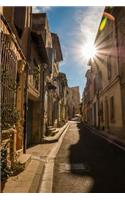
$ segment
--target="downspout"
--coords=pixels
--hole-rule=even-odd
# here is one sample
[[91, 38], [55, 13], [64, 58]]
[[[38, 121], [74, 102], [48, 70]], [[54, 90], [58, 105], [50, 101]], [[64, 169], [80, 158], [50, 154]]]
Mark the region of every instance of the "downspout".
[[98, 84], [97, 96], [97, 100], [98, 112], [98, 129], [100, 129], [100, 104], [99, 91], [100, 77], [99, 72], [99, 68], [97, 66], [97, 70]]
[[99, 95], [99, 91], [98, 89], [97, 98], [98, 110], [98, 129], [100, 129], [100, 100]]
[[25, 72], [26, 76], [25, 83], [24, 98], [24, 131], [23, 146], [23, 153], [26, 153], [27, 141], [27, 118], [28, 104], [28, 78], [29, 68], [27, 63], [25, 67]]
[[40, 113], [41, 111], [40, 116], [40, 120], [41, 118], [40, 123], [40, 128], [39, 132], [40, 138], [40, 144], [43, 140], [44, 132], [44, 105], [45, 101], [44, 103], [45, 99], [44, 100], [45, 92], [45, 83], [44, 85], [45, 81], [45, 66], [43, 66], [43, 69], [41, 71], [41, 79], [40, 94]]
[[24, 132], [23, 147], [23, 153], [26, 153], [27, 143], [27, 123], [28, 117], [27, 119], [28, 111], [28, 79], [29, 71], [29, 67], [31, 52], [31, 30], [32, 29], [28, 28], [26, 33], [27, 39], [27, 43], [25, 48], [27, 48], [25, 54], [26, 54], [26, 58], [27, 62], [25, 67], [25, 71], [26, 77], [25, 82], [24, 97]]

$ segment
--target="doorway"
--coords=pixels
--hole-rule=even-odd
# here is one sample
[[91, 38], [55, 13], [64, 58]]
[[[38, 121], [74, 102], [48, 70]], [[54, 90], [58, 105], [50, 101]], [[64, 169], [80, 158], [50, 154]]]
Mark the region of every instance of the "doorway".
[[105, 100], [105, 117], [106, 125], [106, 129], [109, 129], [109, 107], [107, 97]]
[[32, 118], [33, 114], [32, 116], [33, 112], [32, 114], [33, 110], [33, 104], [32, 100], [28, 99], [28, 104], [27, 119], [27, 146], [30, 146], [32, 143], [32, 124], [33, 120]]

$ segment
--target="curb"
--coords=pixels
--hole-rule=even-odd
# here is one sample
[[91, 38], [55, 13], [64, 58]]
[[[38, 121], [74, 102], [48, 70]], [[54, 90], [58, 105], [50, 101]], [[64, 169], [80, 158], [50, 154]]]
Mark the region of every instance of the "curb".
[[[42, 182], [45, 177], [43, 177], [45, 173], [47, 164], [52, 164], [51, 159], [54, 161], [53, 153], [52, 153], [55, 148], [53, 148], [47, 157], [45, 161], [43, 161], [43, 159], [38, 156], [38, 158], [36, 155], [35, 159], [33, 156], [30, 156], [30, 158], [31, 162], [30, 162], [24, 171], [26, 177], [26, 171], [25, 170], [29, 170], [27, 171], [28, 173], [32, 170], [30, 168], [28, 169], [29, 164], [33, 161], [33, 160], [37, 160], [38, 162], [38, 163], [35, 169], [31, 175], [31, 178], [28, 178], [31, 180], [29, 180], [26, 178], [26, 182], [27, 188], [26, 188], [25, 183], [24, 181], [24, 186], [23, 186], [21, 182], [24, 177], [24, 174], [19, 181], [19, 184], [16, 184], [15, 182], [15, 186], [18, 185], [17, 189], [17, 191], [15, 187], [14, 191], [12, 188], [12, 192], [16, 193], [20, 192], [21, 193], [39, 193], [40, 187]], [[61, 128], [60, 129], [56, 136], [55, 134], [56, 137], [50, 139], [50, 141], [45, 141], [45, 143], [49, 143], [57, 141], [63, 136], [67, 130], [69, 126], [69, 123], [67, 123]], [[49, 179], [49, 184], [51, 183], [49, 192], [52, 191], [52, 186], [53, 175], [51, 175], [52, 177], [51, 177], [52, 179], [50, 183], [50, 175], [49, 178], [47, 181], [47, 183]], [[52, 166], [52, 172], [54, 167], [55, 166]], [[55, 147], [59, 144], [57, 143], [56, 143]], [[11, 192], [11, 188], [10, 187], [9, 192]], [[6, 193], [8, 192], [4, 192], [2, 193]], [[30, 155], [29, 153], [28, 155]], [[22, 188], [24, 187], [24, 189]], [[54, 165], [54, 162], [53, 163]], [[47, 189], [48, 191], [48, 188]]]
[[40, 163], [37, 169], [37, 172], [34, 177], [30, 187], [28, 191], [28, 193], [38, 193], [41, 182], [44, 172], [45, 168], [45, 164], [41, 162]]
[[53, 143], [58, 141], [60, 137], [68, 126], [69, 124], [69, 122], [67, 122], [64, 126], [60, 128], [59, 132], [54, 136], [50, 136], [43, 138], [43, 142], [44, 144], [49, 143]]
[[39, 189], [39, 193], [52, 193], [53, 184], [53, 180], [54, 166], [54, 162], [57, 154], [63, 141], [63, 139], [65, 135], [66, 134], [68, 129], [70, 125], [71, 124], [67, 123], [61, 132], [59, 139], [59, 142], [55, 144], [54, 148], [52, 149], [47, 158], [47, 160], [45, 164], [43, 175], [41, 181], [41, 183]]
[[[54, 166], [54, 162], [53, 158], [54, 159], [52, 155], [54, 153], [52, 153], [55, 148], [52, 150], [51, 151], [47, 157], [45, 162], [41, 161], [41, 160], [39, 157], [38, 159], [40, 162], [32, 182], [28, 191], [28, 193], [39, 193], [41, 189], [39, 188], [41, 188], [41, 184], [44, 182], [45, 176], [46, 171], [49, 170], [49, 180], [50, 181], [46, 180], [45, 179], [45, 183], [48, 182], [49, 182], [49, 187], [48, 185], [46, 188], [46, 184], [45, 184], [45, 188], [43, 187], [42, 189], [44, 190], [41, 192], [45, 193], [43, 192], [50, 192], [48, 193], [52, 192], [53, 173]], [[66, 133], [65, 132], [68, 128], [69, 127], [69, 123], [65, 124], [60, 130], [59, 129], [58, 136], [56, 134], [56, 138], [52, 139], [49, 141], [44, 141], [44, 143], [51, 143], [59, 140], [62, 135]], [[51, 165], [51, 169], [50, 166], [50, 164]], [[48, 165], [49, 167], [47, 167]]]
[[85, 128], [86, 128], [92, 132], [93, 133], [99, 136], [100, 137], [104, 138], [104, 139], [113, 144], [119, 148], [125, 151], [125, 143], [121, 141], [116, 138], [112, 138], [114, 137], [110, 135], [111, 136], [109, 136], [104, 133], [103, 133], [100, 131], [92, 127], [86, 126], [88, 125], [83, 124]]

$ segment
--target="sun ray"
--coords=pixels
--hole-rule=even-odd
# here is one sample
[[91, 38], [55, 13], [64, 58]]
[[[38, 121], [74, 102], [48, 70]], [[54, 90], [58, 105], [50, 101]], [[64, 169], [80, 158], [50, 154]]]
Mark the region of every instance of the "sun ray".
[[88, 43], [85, 44], [81, 49], [81, 53], [86, 60], [87, 58], [87, 60], [91, 58], [92, 59], [96, 56], [97, 52], [97, 50], [95, 46], [88, 42]]

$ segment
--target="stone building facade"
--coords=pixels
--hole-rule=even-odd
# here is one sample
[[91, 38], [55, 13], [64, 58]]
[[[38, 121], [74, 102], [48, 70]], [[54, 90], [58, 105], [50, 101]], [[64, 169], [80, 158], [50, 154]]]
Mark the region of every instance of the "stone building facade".
[[[39, 143], [42, 141], [43, 133], [45, 128], [44, 115], [44, 110], [45, 86], [46, 74], [48, 73], [49, 69], [49, 63], [50, 63], [48, 54], [43, 35], [44, 28], [39, 24], [42, 17], [42, 13], [37, 16], [34, 14], [32, 14], [32, 22], [31, 37], [30, 42], [31, 40], [30, 59], [30, 63], [28, 75], [28, 95], [27, 108], [28, 106], [27, 115], [27, 122], [26, 126], [27, 136], [27, 145], [30, 145]], [[38, 29], [39, 26], [39, 31]]]
[[26, 153], [26, 149], [31, 145], [41, 143], [44, 136], [46, 135], [47, 127], [51, 126], [56, 127], [60, 126], [60, 122], [61, 120], [65, 121], [66, 113], [61, 119], [60, 101], [64, 110], [65, 110], [66, 104], [66, 94], [67, 81], [64, 73], [63, 75], [64, 79], [60, 79], [59, 63], [63, 58], [59, 39], [58, 35], [50, 31], [46, 13], [32, 14], [32, 7], [0, 7], [0, 12], [1, 16], [0, 21], [1, 39], [0, 56], [1, 63], [2, 85], [1, 89], [2, 93], [2, 142], [10, 141], [10, 134], [12, 143], [10, 148], [12, 153], [11, 156], [13, 161], [18, 153], [19, 154]]
[[121, 95], [122, 105], [122, 109], [123, 125], [124, 129], [123, 132], [125, 132], [125, 19], [124, 21], [125, 15], [125, 7], [116, 7], [115, 9], [114, 7], [113, 14], [115, 18], [116, 35], [117, 43], [117, 48], [118, 48], [117, 50], [118, 64], [120, 79]]
[[58, 113], [58, 125], [59, 127], [65, 124], [68, 120], [68, 83], [67, 79], [66, 74], [65, 74], [61, 72], [60, 71], [58, 77], [59, 93], [59, 98]]
[[46, 69], [44, 75], [44, 96], [43, 100], [44, 104], [44, 111], [43, 115], [44, 121], [44, 128], [43, 135], [45, 136], [49, 127], [58, 127], [59, 115], [59, 101], [60, 97], [59, 84], [59, 64], [63, 59], [60, 43], [58, 35], [54, 33], [51, 33], [49, 26], [47, 17], [46, 13], [36, 13], [38, 14], [33, 14], [33, 29], [36, 29], [38, 33], [41, 33], [43, 38], [44, 44], [47, 52], [49, 64], [46, 64]]
[[79, 87], [78, 86], [74, 87], [68, 88], [68, 98], [67, 96], [68, 100], [68, 115], [69, 119], [73, 119], [71, 118], [75, 117], [75, 115], [80, 113], [80, 98]]
[[[41, 43], [39, 39], [38, 38], [39, 45], [42, 44], [42, 45], [41, 48], [41, 55], [43, 58], [42, 64], [41, 89], [41, 96], [40, 100], [42, 104], [41, 105], [41, 120], [42, 124], [41, 125], [41, 131], [40, 129], [41, 135], [41, 141], [46, 132], [48, 118], [47, 114], [48, 110], [48, 103], [49, 97], [48, 93], [49, 93], [48, 87], [48, 83], [51, 79], [52, 67], [53, 54], [52, 45], [52, 41], [51, 34], [49, 30], [48, 20], [47, 19], [47, 15], [44, 13], [35, 13], [33, 14], [32, 15], [32, 30], [38, 34], [41, 38], [42, 39], [42, 43]], [[40, 47], [41, 46], [37, 47], [40, 48]]]
[[[1, 41], [0, 54], [1, 76], [2, 80], [1, 85], [1, 90], [2, 94], [1, 98], [2, 128], [2, 143], [8, 144], [9, 158], [12, 163], [14, 162], [17, 152], [21, 150], [25, 151], [25, 144], [24, 146], [25, 140], [24, 132], [25, 114], [25, 108], [24, 110], [26, 85], [25, 86], [26, 79], [27, 59], [27, 55], [24, 51], [27, 44], [28, 46], [27, 35], [29, 32], [29, 26], [30, 22], [26, 14], [32, 9], [29, 7], [25, 8], [25, 12], [21, 32], [19, 31], [15, 17], [16, 13], [18, 9], [13, 7], [0, 7], [0, 14], [1, 15], [0, 22], [0, 28], [1, 30], [0, 35]], [[24, 40], [25, 42], [21, 42]]]
[[[123, 129], [124, 125], [124, 104], [123, 102], [125, 97], [124, 94], [124, 83], [125, 79], [123, 70], [124, 66], [125, 54], [125, 47], [124, 40], [125, 42], [124, 28], [125, 30], [123, 21], [125, 14], [125, 7], [113, 7], [111, 13], [115, 18], [115, 22], [108, 19], [105, 27], [101, 32], [99, 29], [95, 41], [95, 46], [97, 50], [97, 54], [96, 54], [94, 59], [90, 59], [88, 64], [90, 67], [86, 74], [87, 82], [83, 93], [82, 112], [83, 116], [82, 117], [84, 122], [101, 129], [120, 138], [125, 137]], [[109, 12], [109, 7], [105, 7], [105, 12]], [[120, 41], [122, 37], [122, 42]]]

